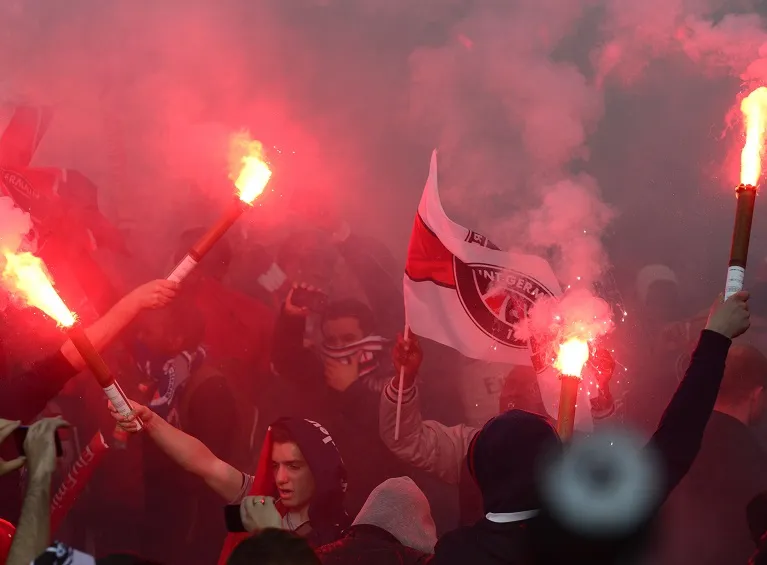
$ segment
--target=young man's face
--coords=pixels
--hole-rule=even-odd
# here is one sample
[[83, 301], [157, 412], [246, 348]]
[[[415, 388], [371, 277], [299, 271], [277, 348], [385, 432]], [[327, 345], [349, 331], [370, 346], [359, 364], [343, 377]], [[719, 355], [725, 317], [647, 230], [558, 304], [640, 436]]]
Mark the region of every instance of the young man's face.
[[322, 329], [325, 344], [330, 347], [342, 347], [361, 340], [365, 337], [358, 320], [352, 317], [343, 317], [336, 319], [328, 320], [324, 322]]
[[287, 509], [295, 511], [306, 507], [310, 502], [314, 494], [315, 486], [313, 475], [297, 444], [290, 442], [286, 443], [274, 443], [272, 449], [272, 465], [275, 483], [278, 489], [280, 498], [283, 504]]

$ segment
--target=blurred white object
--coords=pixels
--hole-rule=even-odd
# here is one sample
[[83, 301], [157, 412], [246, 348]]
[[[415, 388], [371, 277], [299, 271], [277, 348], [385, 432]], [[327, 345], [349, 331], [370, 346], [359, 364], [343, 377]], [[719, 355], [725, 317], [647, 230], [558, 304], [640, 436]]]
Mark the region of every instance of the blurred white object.
[[662, 495], [663, 483], [662, 471], [656, 454], [637, 437], [625, 431], [609, 431], [576, 440], [543, 472], [541, 490], [544, 505], [549, 514], [568, 532], [593, 538], [612, 538], [627, 535], [647, 522], [656, 511]]

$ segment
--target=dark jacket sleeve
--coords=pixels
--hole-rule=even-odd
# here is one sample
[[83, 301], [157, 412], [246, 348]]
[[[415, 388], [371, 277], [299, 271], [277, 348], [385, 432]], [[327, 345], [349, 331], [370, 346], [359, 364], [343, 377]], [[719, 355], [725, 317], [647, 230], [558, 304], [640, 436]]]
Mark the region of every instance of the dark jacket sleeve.
[[69, 380], [77, 374], [76, 370], [59, 350], [36, 363], [27, 371], [17, 376], [0, 379], [0, 418], [29, 422], [42, 412], [48, 402], [55, 397]]
[[[400, 286], [394, 281], [392, 274], [376, 256], [372, 247], [376, 247], [380, 253], [389, 253], [383, 246], [372, 240], [352, 234], [344, 241], [337, 244], [340, 253], [351, 270], [357, 278], [365, 293], [371, 306], [379, 328], [380, 335], [390, 337], [403, 330], [405, 320], [403, 298]], [[389, 262], [395, 264], [393, 258]]]
[[666, 475], [666, 496], [668, 496], [689, 470], [700, 449], [702, 438], [707, 424], [713, 410], [724, 374], [725, 362], [732, 341], [721, 334], [708, 330], [703, 330], [686, 372], [664, 413], [657, 429], [650, 441], [649, 446], [656, 449], [665, 467]]
[[309, 349], [305, 348], [303, 342], [305, 326], [305, 319], [287, 315], [283, 310], [278, 317], [275, 326], [272, 350], [272, 366], [276, 373], [286, 379], [300, 382], [307, 379], [315, 379], [323, 374], [323, 367], [317, 355]]

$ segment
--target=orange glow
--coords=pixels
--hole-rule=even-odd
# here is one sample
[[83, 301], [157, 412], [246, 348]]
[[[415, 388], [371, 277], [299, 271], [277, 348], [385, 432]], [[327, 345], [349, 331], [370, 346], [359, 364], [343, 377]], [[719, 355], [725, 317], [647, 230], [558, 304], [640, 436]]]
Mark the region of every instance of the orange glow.
[[761, 174], [762, 158], [764, 152], [765, 134], [767, 127], [767, 88], [759, 87], [750, 93], [741, 103], [741, 110], [743, 114], [746, 140], [741, 156], [741, 184], [757, 186]]
[[21, 298], [30, 305], [40, 309], [62, 326], [71, 327], [76, 321], [74, 314], [69, 310], [54, 288], [52, 283], [47, 274], [43, 260], [30, 253], [15, 253], [3, 252], [6, 263], [2, 273], [3, 283], [11, 293]]
[[588, 360], [589, 356], [589, 350], [588, 341], [576, 337], [569, 339], [560, 345], [558, 355], [556, 360], [554, 366], [563, 376], [575, 377], [580, 378], [583, 367]]
[[252, 204], [258, 196], [262, 194], [271, 177], [272, 173], [266, 161], [262, 144], [257, 141], [251, 140], [247, 131], [233, 136], [229, 158], [230, 162], [230, 177], [233, 181], [238, 191], [238, 198], [248, 204]]

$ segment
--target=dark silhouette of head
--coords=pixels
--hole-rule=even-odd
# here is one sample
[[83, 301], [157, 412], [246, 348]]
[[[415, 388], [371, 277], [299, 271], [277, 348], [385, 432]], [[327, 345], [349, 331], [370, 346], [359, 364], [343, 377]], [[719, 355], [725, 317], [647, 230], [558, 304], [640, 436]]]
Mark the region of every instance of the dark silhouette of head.
[[265, 529], [241, 542], [234, 550], [227, 561], [227, 565], [320, 565], [320, 561], [305, 539], [291, 532], [275, 529]]
[[484, 512], [498, 514], [538, 510], [540, 506], [537, 482], [539, 467], [547, 455], [561, 448], [560, 438], [551, 423], [543, 416], [522, 410], [513, 409], [503, 413], [487, 422], [470, 444], [467, 461], [470, 471], [482, 493]]

